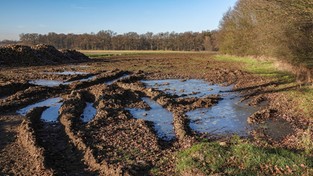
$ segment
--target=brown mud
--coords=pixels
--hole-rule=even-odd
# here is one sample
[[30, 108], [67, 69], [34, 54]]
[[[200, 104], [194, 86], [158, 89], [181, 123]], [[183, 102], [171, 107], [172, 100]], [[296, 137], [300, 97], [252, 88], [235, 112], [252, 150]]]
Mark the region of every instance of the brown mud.
[[[220, 101], [220, 95], [214, 95], [200, 98], [176, 97], [152, 88], [147, 88], [140, 80], [175, 78], [180, 79], [202, 79], [214, 84], [229, 85], [234, 84], [234, 91], [241, 93], [243, 100], [247, 99], [249, 104], [257, 106], [265, 100], [268, 104], [249, 118], [250, 123], [262, 123], [268, 119], [275, 120], [284, 120], [293, 131], [280, 136], [270, 135], [274, 132], [267, 129], [256, 130], [252, 133], [251, 140], [257, 143], [260, 137], [272, 145], [290, 148], [297, 148], [296, 142], [299, 136], [308, 124], [302, 113], [292, 111], [290, 101], [285, 99], [279, 91], [271, 91], [273, 86], [281, 84], [265, 78], [259, 77], [241, 70], [242, 66], [213, 60], [211, 54], [205, 53], [183, 54], [155, 54], [124, 56], [96, 59], [76, 65], [42, 66], [23, 68], [0, 68], [0, 93], [4, 98], [0, 99], [0, 150], [0, 175], [175, 175], [175, 152], [188, 147], [203, 139], [207, 136], [191, 130], [185, 113], [191, 110], [210, 107]], [[175, 134], [175, 138], [169, 141], [159, 138], [151, 122], [134, 118], [126, 108], [133, 108], [150, 109], [149, 105], [143, 101], [141, 97], [147, 97], [155, 101], [173, 114], [173, 126]], [[51, 97], [61, 97], [63, 102], [59, 111], [58, 122], [45, 122], [39, 119], [46, 107], [32, 109], [25, 117], [16, 114], [15, 111], [26, 106]], [[76, 81], [69, 84], [52, 87], [41, 86], [30, 84], [29, 80], [42, 79], [68, 81]], [[84, 123], [80, 117], [86, 105], [90, 101], [97, 110], [96, 116], [90, 122]], [[43, 74], [43, 72], [61, 72], [63, 71], [79, 71], [89, 73], [85, 75], [65, 75]], [[86, 81], [78, 80], [94, 76], [94, 78]], [[208, 140], [215, 140], [214, 136]]]

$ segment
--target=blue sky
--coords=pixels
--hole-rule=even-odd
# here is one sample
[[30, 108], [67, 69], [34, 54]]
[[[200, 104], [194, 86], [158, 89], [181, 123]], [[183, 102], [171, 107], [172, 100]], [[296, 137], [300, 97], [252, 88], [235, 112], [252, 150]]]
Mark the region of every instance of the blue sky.
[[0, 40], [6, 39], [17, 40], [20, 33], [38, 33], [45, 34], [49, 32], [64, 33], [86, 33], [97, 32], [101, 30], [111, 30], [118, 33], [135, 32], [141, 34], [149, 31], [154, 33], [175, 31], [175, 32], [212, 30], [218, 28], [219, 21], [227, 10], [235, 4], [236, 0], [0, 0]]

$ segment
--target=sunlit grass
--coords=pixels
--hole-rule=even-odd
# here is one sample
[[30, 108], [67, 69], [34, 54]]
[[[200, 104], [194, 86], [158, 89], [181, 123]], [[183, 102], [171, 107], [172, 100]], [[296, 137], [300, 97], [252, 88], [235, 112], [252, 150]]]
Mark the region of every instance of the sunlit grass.
[[288, 72], [279, 70], [275, 67], [273, 61], [254, 59], [256, 58], [244, 57], [240, 57], [225, 55], [216, 55], [218, 56], [214, 56], [215, 60], [226, 62], [233, 62], [242, 63], [243, 65], [243, 69], [251, 73], [267, 77], [276, 78], [280, 80], [281, 81], [286, 81], [290, 82], [295, 80], [295, 76], [292, 74]]
[[217, 142], [204, 142], [197, 144], [186, 150], [178, 152], [177, 156], [176, 169], [179, 173], [190, 172], [192, 170], [193, 174], [206, 175], [210, 175], [222, 173], [228, 175], [267, 175], [278, 174], [282, 175], [286, 174], [291, 175], [299, 175], [311, 173], [312, 175], [312, 160], [303, 153], [295, 152], [284, 149], [274, 148], [264, 148], [258, 147], [252, 144], [239, 139], [236, 139], [228, 145], [221, 145]]
[[299, 105], [299, 106], [304, 113], [307, 114], [311, 114], [311, 116], [313, 119], [312, 113], [313, 115], [313, 88], [310, 86], [305, 86], [303, 87], [299, 88], [295, 90], [291, 90], [290, 93], [290, 94]]

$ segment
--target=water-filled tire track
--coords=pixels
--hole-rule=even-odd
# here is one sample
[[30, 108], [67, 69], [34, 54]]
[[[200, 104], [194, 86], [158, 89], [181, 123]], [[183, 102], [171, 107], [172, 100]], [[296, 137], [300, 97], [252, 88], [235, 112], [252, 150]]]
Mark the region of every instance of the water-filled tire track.
[[94, 151], [86, 144], [80, 130], [82, 123], [80, 119], [80, 115], [82, 112], [85, 105], [85, 101], [83, 99], [83, 95], [78, 92], [74, 93], [65, 101], [60, 110], [60, 123], [65, 127], [65, 132], [71, 141], [76, 147], [79, 151], [83, 153], [83, 157], [84, 161], [89, 168], [100, 173], [102, 175], [130, 175], [121, 168], [116, 168], [109, 164], [104, 161], [98, 163], [94, 155]]

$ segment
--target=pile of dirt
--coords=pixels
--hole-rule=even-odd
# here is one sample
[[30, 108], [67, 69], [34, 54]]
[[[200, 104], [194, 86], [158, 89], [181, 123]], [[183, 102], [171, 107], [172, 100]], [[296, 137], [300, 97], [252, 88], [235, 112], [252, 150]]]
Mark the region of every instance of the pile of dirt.
[[90, 59], [83, 54], [77, 51], [73, 50], [64, 50], [58, 51], [55, 47], [48, 45], [40, 44], [32, 47], [20, 45], [9, 45], [0, 47], [0, 64], [3, 66], [24, 66], [47, 65], [51, 65], [67, 63], [80, 62], [87, 61]]

